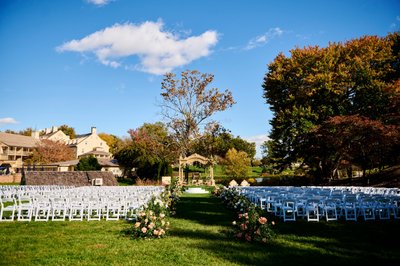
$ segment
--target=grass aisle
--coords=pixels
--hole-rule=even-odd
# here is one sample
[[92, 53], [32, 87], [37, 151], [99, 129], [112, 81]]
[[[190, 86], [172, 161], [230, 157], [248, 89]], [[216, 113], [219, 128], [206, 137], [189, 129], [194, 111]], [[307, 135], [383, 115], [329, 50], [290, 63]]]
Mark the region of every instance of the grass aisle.
[[357, 223], [331, 222], [308, 223], [303, 221], [292, 223], [277, 222], [278, 238], [267, 246], [235, 241], [226, 234], [227, 230], [231, 229], [232, 213], [224, 208], [218, 200], [208, 195], [183, 195], [179, 204], [176, 217], [171, 219], [172, 226], [169, 238], [153, 240], [133, 240], [121, 235], [121, 231], [128, 226], [125, 221], [42, 222], [26, 222], [0, 223], [0, 265], [325, 265], [400, 265], [400, 221], [364, 222], [359, 220]]

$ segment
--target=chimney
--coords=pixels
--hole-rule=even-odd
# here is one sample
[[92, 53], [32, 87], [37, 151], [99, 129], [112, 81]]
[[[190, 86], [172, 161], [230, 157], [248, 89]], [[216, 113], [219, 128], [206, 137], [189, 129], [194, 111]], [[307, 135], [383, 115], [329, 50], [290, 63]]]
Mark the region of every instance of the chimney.
[[52, 126], [52, 133], [57, 132], [58, 131], [58, 127], [56, 126]]
[[91, 134], [97, 134], [97, 132], [96, 127], [91, 127]]
[[37, 131], [32, 131], [31, 136], [32, 137], [35, 139], [39, 139], [39, 133], [41, 132]]

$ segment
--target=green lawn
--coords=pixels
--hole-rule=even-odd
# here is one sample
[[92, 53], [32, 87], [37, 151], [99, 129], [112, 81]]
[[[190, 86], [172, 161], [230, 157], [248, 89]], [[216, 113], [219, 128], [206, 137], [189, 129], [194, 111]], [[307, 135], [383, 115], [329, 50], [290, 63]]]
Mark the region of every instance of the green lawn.
[[231, 228], [232, 214], [223, 207], [218, 200], [207, 195], [184, 195], [178, 207], [177, 216], [171, 220], [172, 227], [169, 238], [154, 240], [133, 240], [121, 235], [121, 231], [128, 226], [124, 221], [76, 222], [24, 222], [0, 223], [0, 265], [341, 265], [400, 265], [400, 221], [346, 223], [342, 222], [332, 222], [308, 223], [303, 221], [292, 223], [278, 222], [275, 228], [278, 233], [277, 239], [265, 246], [235, 241], [226, 232]]

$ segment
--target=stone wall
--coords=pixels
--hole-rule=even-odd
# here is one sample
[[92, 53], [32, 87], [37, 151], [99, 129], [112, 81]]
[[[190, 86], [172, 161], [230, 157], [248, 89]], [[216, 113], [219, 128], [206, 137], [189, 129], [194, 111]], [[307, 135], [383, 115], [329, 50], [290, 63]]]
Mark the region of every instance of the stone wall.
[[0, 175], [0, 183], [20, 183], [21, 181], [21, 174], [15, 174], [11, 175]]
[[89, 171], [88, 172], [84, 171], [60, 172], [44, 171], [31, 171], [25, 173], [25, 177], [22, 182], [26, 185], [53, 185], [76, 186], [92, 186], [92, 179], [99, 178], [103, 179], [103, 186], [117, 186], [118, 184], [115, 178], [111, 172]]

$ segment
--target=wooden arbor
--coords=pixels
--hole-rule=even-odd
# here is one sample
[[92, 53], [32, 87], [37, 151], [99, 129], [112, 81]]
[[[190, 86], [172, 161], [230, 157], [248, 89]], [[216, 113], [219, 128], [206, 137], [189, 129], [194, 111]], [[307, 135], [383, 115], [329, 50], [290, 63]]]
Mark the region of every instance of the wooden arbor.
[[198, 162], [204, 165], [208, 165], [209, 166], [210, 176], [211, 185], [215, 185], [215, 183], [213, 173], [213, 168], [214, 162], [211, 160], [196, 153], [184, 158], [183, 159], [180, 155], [179, 162], [179, 182], [183, 184], [184, 174], [184, 169], [186, 165], [193, 165], [194, 162]]

